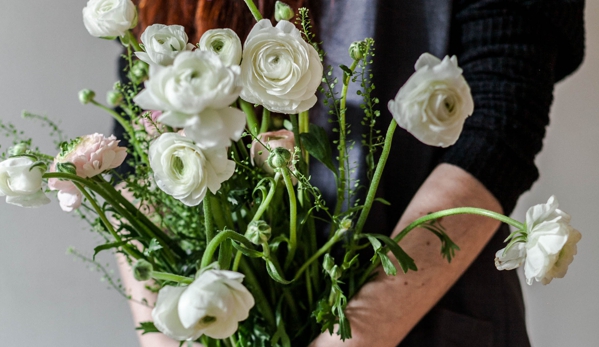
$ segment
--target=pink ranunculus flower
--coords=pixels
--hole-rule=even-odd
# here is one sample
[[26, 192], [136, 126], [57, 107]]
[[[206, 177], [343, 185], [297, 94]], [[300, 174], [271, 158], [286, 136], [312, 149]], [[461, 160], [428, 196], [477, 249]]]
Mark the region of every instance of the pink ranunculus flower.
[[250, 157], [253, 165], [262, 168], [264, 171], [272, 174], [275, 171], [266, 163], [270, 153], [262, 144], [266, 144], [271, 150], [278, 147], [282, 147], [287, 149], [293, 153], [295, 145], [295, 141], [293, 132], [288, 130], [282, 129], [282, 130], [266, 132], [258, 135], [259, 140], [263, 143], [253, 140], [250, 150]]
[[[71, 181], [61, 180], [54, 178], [50, 178], [48, 181], [48, 187], [52, 190], [58, 190], [57, 198], [58, 198], [61, 209], [66, 212], [71, 212], [76, 209], [80, 207], [82, 200], [82, 195], [78, 188]], [[55, 163], [51, 163], [50, 172], [55, 172]]]
[[[96, 133], [78, 138], [67, 144], [55, 159], [50, 168], [50, 172], [55, 172], [57, 163], [72, 163], [75, 167], [77, 175], [84, 178], [93, 177], [106, 171], [120, 166], [123, 162], [126, 156], [126, 148], [118, 146], [119, 141], [113, 135], [107, 138], [100, 134]], [[61, 180], [54, 178], [48, 179], [48, 187], [52, 190], [59, 190], [57, 195], [62, 211], [70, 212], [80, 207], [82, 200], [81, 192], [77, 188], [71, 181]]]
[[[268, 146], [271, 150], [278, 147], [281, 147], [286, 149], [293, 153], [295, 146], [295, 141], [293, 132], [288, 130], [282, 129], [282, 130], [266, 132], [258, 135], [258, 137], [262, 143], [255, 140], [252, 143], [250, 150], [250, 158], [253, 165], [259, 167], [267, 173], [274, 174], [274, 170], [268, 165], [267, 160], [270, 153], [263, 145], [264, 144]], [[292, 174], [292, 179], [294, 184], [298, 181]], [[294, 172], [294, 166], [290, 163], [290, 169]]]
[[126, 148], [118, 146], [119, 141], [112, 135], [106, 139], [102, 134], [96, 133], [95, 134], [87, 135], [76, 139], [67, 145], [68, 149], [64, 150], [56, 157], [55, 162], [60, 163], [65, 163], [69, 162], [75, 165], [77, 175], [84, 178], [93, 177], [106, 171], [118, 167], [124, 162], [126, 155]]

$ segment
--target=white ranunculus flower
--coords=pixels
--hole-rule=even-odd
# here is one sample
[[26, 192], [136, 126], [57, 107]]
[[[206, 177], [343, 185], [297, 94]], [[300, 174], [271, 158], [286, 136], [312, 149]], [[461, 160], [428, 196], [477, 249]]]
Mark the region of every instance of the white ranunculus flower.
[[6, 196], [6, 202], [12, 204], [23, 207], [38, 207], [42, 205], [50, 203], [49, 199], [44, 193], [42, 189], [42, 177], [43, 171], [39, 168], [31, 168], [35, 162], [32, 158], [23, 156], [24, 157], [14, 157], [0, 162], [0, 196]]
[[524, 272], [527, 282], [530, 286], [535, 280], [544, 284], [550, 283], [553, 278], [561, 278], [565, 276], [568, 267], [577, 251], [576, 243], [581, 239], [581, 233], [570, 225], [570, 216], [558, 208], [557, 201], [553, 195], [546, 203], [533, 206], [527, 212], [525, 230], [519, 231], [526, 236], [526, 241], [516, 243], [504, 254], [505, 247], [496, 253], [495, 264], [498, 270], [512, 270], [524, 264]]
[[198, 205], [203, 199], [208, 189], [215, 194], [220, 189], [221, 183], [231, 177], [235, 168], [235, 163], [227, 158], [226, 147], [206, 149], [201, 149], [191, 139], [175, 133], [164, 133], [151, 144], [149, 150], [149, 159], [156, 183], [160, 189], [189, 206]]
[[247, 319], [249, 315], [249, 311], [255, 304], [253, 296], [241, 282], [244, 276], [237, 272], [222, 270], [206, 270], [192, 284], [186, 287], [175, 287], [167, 286], [162, 288], [159, 292], [156, 305], [152, 312], [154, 324], [162, 333], [177, 340], [194, 340], [204, 334], [215, 339], [224, 339], [236, 332], [238, 328], [238, 322]]
[[526, 218], [527, 235], [526, 250], [526, 260], [524, 266], [524, 273], [529, 285], [535, 280], [547, 284], [555, 277], [561, 278], [566, 274], [567, 268], [576, 253], [576, 244], [581, 238], [581, 233], [570, 225], [570, 216], [559, 209], [557, 200], [552, 195], [546, 203], [533, 206], [527, 211]]
[[270, 111], [289, 114], [299, 113], [310, 109], [317, 101], [315, 94], [322, 78], [323, 67], [318, 54], [314, 48], [303, 40], [299, 31], [294, 24], [287, 21], [280, 21], [274, 28], [269, 20], [263, 19], [254, 26], [245, 41], [241, 66], [243, 89], [240, 96], [248, 102], [262, 105]]
[[201, 37], [198, 45], [200, 50], [211, 51], [218, 55], [222, 62], [227, 66], [234, 65], [239, 65], [242, 55], [242, 47], [241, 42], [237, 34], [233, 30], [226, 28], [222, 29], [215, 29], [207, 30]]
[[[159, 122], [169, 126], [181, 128], [203, 148], [216, 145], [221, 146], [228, 146], [231, 140], [238, 141], [245, 125], [245, 115], [241, 111], [227, 107], [238, 98], [241, 88], [239, 81], [240, 66], [225, 66], [215, 53], [197, 50], [193, 52], [182, 52], [176, 57], [172, 66], [165, 67], [154, 65], [150, 66], [150, 79], [144, 83], [146, 88], [133, 99], [141, 107], [148, 110], [160, 110], [164, 113], [158, 118]], [[194, 136], [200, 132], [207, 133], [211, 136], [206, 138]]]
[[83, 19], [85, 27], [92, 36], [108, 38], [111, 37], [123, 37], [127, 31], [137, 25], [137, 11], [135, 6], [131, 0], [89, 0], [87, 4], [83, 9]]
[[443, 61], [428, 53], [423, 53], [415, 64], [415, 72], [399, 90], [394, 100], [389, 101], [388, 108], [398, 125], [410, 132], [423, 143], [433, 146], [448, 147], [456, 142], [461, 132], [466, 118], [473, 113], [474, 105], [468, 84], [462, 75], [462, 69], [458, 67], [457, 58], [446, 56]]
[[136, 56], [141, 60], [149, 64], [156, 64], [164, 66], [172, 64], [175, 58], [180, 52], [193, 50], [194, 46], [188, 43], [188, 37], [183, 26], [177, 25], [173, 25], [153, 24], [145, 29], [141, 36], [141, 41], [144, 46], [145, 52], [135, 52]]

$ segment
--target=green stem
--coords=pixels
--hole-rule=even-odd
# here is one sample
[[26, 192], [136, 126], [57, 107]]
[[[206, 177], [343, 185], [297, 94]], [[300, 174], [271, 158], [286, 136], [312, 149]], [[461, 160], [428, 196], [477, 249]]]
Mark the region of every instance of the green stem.
[[297, 246], [297, 204], [295, 192], [289, 171], [289, 167], [285, 167], [280, 169], [281, 174], [282, 173], [287, 190], [289, 198], [290, 219], [289, 222], [289, 244], [287, 257], [285, 263], [285, 268], [288, 268], [292, 261], [294, 257]]
[[[119, 193], [111, 184], [107, 182], [100, 176], [95, 176], [100, 183], [99, 187], [108, 195], [113, 199], [117, 201], [120, 205], [113, 205], [113, 207], [126, 217], [130, 222], [138, 225], [148, 234], [150, 238], [156, 238], [160, 243], [169, 253], [174, 251], [180, 257], [185, 257], [185, 252], [168, 236], [143, 213], [140, 212], [137, 207]], [[174, 259], [170, 257], [169, 261]]]
[[136, 37], [135, 36], [130, 29], [126, 33], [126, 34], [128, 41], [133, 47], [136, 52], [142, 52], [144, 51], [139, 44]]
[[230, 238], [241, 243], [248, 248], [252, 249], [253, 245], [246, 237], [233, 231], [226, 230], [218, 233], [210, 242], [207, 246], [202, 258], [200, 268], [206, 267], [212, 263], [213, 256], [220, 244], [225, 240]]
[[465, 214], [479, 215], [498, 220], [499, 221], [511, 225], [518, 229], [523, 229], [525, 228], [524, 224], [518, 221], [499, 213], [481, 208], [469, 207], [460, 207], [456, 208], [448, 209], [432, 213], [426, 215], [417, 219], [402, 230], [398, 235], [393, 238], [396, 242], [400, 242], [410, 231], [427, 222], [441, 218], [454, 215]]
[[[339, 120], [339, 142], [338, 146], [339, 152], [339, 174], [337, 192], [337, 202], [335, 210], [335, 215], [340, 214], [345, 198], [345, 192], [348, 180], [347, 176], [348, 170], [346, 140], [346, 108], [347, 94], [350, 80], [351, 80], [350, 76], [345, 76], [343, 80], [343, 85], [341, 95], [339, 111], [340, 109]], [[353, 72], [356, 68], [360, 60], [354, 60], [349, 69]]]
[[244, 0], [252, 14], [257, 22], [263, 19], [263, 18], [260, 12], [252, 0]]
[[240, 98], [239, 101], [239, 105], [241, 109], [246, 115], [246, 119], [248, 127], [250, 132], [253, 136], [257, 136], [259, 131], [258, 120], [255, 113], [253, 106], [253, 105]]
[[211, 201], [210, 196], [212, 194], [208, 191], [202, 203], [203, 204], [204, 220], [206, 243], [208, 245], [214, 237], [214, 228], [211, 208]]
[[194, 280], [193, 278], [181, 276], [169, 273], [153, 271], [152, 274], [152, 278], [159, 280], [168, 281], [186, 284], [191, 284]]
[[272, 182], [271, 183], [270, 189], [265, 199], [263, 200], [258, 209], [254, 215], [251, 221], [255, 221], [260, 220], [263, 214], [266, 210], [275, 194], [278, 181], [282, 175], [278, 172], [277, 172]]
[[134, 148], [136, 153], [141, 157], [143, 163], [149, 166], [149, 161], [146, 152], [142, 150], [141, 146], [136, 137], [135, 132], [133, 128], [130, 123], [122, 117], [119, 113], [108, 107], [94, 100], [91, 100], [90, 103], [102, 109], [112, 115], [115, 120], [124, 128], [129, 136], [129, 139]]
[[249, 264], [244, 260], [246, 259], [242, 259], [239, 263], [241, 270], [244, 274], [247, 281], [250, 287], [255, 298], [256, 305], [258, 309], [262, 314], [264, 318], [273, 331], [276, 327], [276, 322], [274, 314], [262, 289], [260, 285], [260, 281], [256, 277]]
[[[299, 133], [308, 133], [309, 131], [309, 114], [308, 110], [303, 112], [299, 113]], [[309, 156], [307, 150], [304, 148], [302, 148], [302, 155], [307, 167], [309, 164]], [[299, 143], [298, 141], [296, 138], [296, 142]]]
[[296, 281], [301, 275], [309, 266], [313, 262], [325, 253], [340, 239], [343, 234], [339, 232], [335, 232], [332, 238], [330, 239], [315, 253], [303, 264], [297, 272], [292, 281]]
[[[499, 221], [510, 225], [521, 230], [525, 228], [525, 224], [496, 212], [480, 208], [470, 207], [460, 207], [440, 211], [428, 214], [417, 219], [404, 228], [400, 233], [393, 238], [395, 242], [399, 243], [409, 232], [423, 224], [433, 220], [454, 215], [465, 214], [479, 215], [495, 219]], [[376, 258], [378, 259], [370, 265], [359, 281], [359, 285], [362, 285], [380, 263], [380, 258]]]
[[270, 123], [270, 118], [271, 113], [268, 109], [264, 108], [263, 107], [262, 119], [260, 129], [260, 133], [264, 133], [268, 131]]
[[[74, 184], [81, 192], [92, 206], [107, 229], [117, 242], [122, 242], [122, 239], [118, 233], [114, 229], [112, 225], [108, 219], [105, 214], [96, 202], [94, 198], [89, 194], [81, 184], [74, 182]], [[121, 246], [126, 253], [135, 259], [139, 259], [143, 257], [139, 253], [133, 250], [129, 244], [124, 244]]]
[[375, 170], [361, 213], [354, 229], [354, 233], [357, 234], [361, 233], [373, 204], [380, 181], [382, 177], [383, 171], [387, 161], [391, 148], [393, 137], [397, 124], [395, 120], [391, 120], [385, 138], [383, 149]]

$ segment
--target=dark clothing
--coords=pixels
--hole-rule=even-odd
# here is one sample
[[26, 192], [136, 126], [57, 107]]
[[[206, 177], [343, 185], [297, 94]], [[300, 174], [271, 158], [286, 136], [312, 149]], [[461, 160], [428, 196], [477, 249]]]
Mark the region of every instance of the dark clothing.
[[[347, 48], [352, 41], [374, 36], [376, 49], [373, 67], [377, 96], [381, 101], [381, 129], [386, 129], [391, 117], [385, 105], [397, 92], [414, 70], [413, 65], [422, 52], [429, 52], [441, 58], [445, 55], [456, 55], [472, 91], [475, 107], [474, 114], [467, 120], [458, 142], [447, 149], [432, 148], [421, 143], [401, 128], [397, 130], [378, 195], [391, 203], [390, 207], [380, 204], [373, 208], [369, 222], [370, 230], [391, 233], [402, 213], [424, 180], [439, 163], [448, 163], [461, 167], [479, 180], [500, 202], [506, 214], [512, 213], [519, 196], [531, 187], [539, 175], [533, 159], [541, 149], [552, 98], [553, 85], [575, 69], [582, 62], [584, 42], [583, 21], [583, 1], [532, 0], [528, 1], [504, 0], [371, 0], [322, 1], [320, 32], [329, 63], [334, 67], [348, 62]], [[526, 331], [523, 300], [517, 274], [513, 271], [496, 271], [493, 260], [495, 252], [504, 247], [503, 240], [510, 232], [505, 225], [496, 234], [472, 265], [453, 287], [410, 333], [400, 347], [431, 346], [438, 347], [457, 346], [511, 347], [530, 346]], [[362, 113], [360, 109], [361, 97], [349, 90], [347, 115], [356, 144], [360, 143]], [[312, 178], [330, 200], [334, 199], [335, 187], [329, 184], [333, 178], [326, 168], [312, 167]], [[350, 153], [350, 163], [360, 163], [352, 178], [366, 183], [364, 154], [357, 145]], [[326, 122], [313, 117], [321, 126], [330, 127]]]

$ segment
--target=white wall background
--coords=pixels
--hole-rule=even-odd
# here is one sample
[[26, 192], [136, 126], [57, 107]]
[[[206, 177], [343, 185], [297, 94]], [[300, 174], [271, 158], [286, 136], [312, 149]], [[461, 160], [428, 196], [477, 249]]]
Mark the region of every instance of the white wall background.
[[[34, 210], [26, 210], [0, 202], [0, 346], [135, 346], [137, 342], [125, 300], [100, 280], [100, 274], [88, 271], [86, 265], [64, 252], [72, 245], [87, 255], [100, 240], [76, 218], [61, 212], [56, 203]], [[528, 206], [545, 201], [552, 193], [558, 197], [562, 208], [572, 214], [572, 224], [583, 233], [579, 252], [565, 279], [555, 281], [548, 286], [536, 285], [525, 288], [529, 331], [535, 347], [562, 346], [590, 347], [599, 345], [599, 332], [596, 327], [599, 316], [599, 301], [595, 298], [599, 283], [599, 235], [596, 221], [599, 205], [599, 153], [599, 1], [589, 0], [587, 6], [587, 55], [584, 65], [574, 76], [557, 86], [552, 118], [544, 149], [537, 161], [543, 175], [531, 191], [522, 197], [515, 214], [521, 221]], [[36, 0], [22, 1], [0, 0], [0, 119], [5, 122], [12, 122], [31, 136], [42, 149], [50, 153], [54, 151], [46, 129], [19, 117], [23, 109], [60, 119], [67, 135], [74, 136], [94, 132], [110, 133], [110, 118], [92, 106], [81, 106], [77, 99], [77, 92], [84, 87], [96, 90], [100, 100], [116, 79], [116, 58], [120, 50], [116, 43], [91, 38], [82, 26], [81, 9], [85, 3], [65, 0], [46, 1]], [[112, 257], [107, 253], [101, 260], [116, 271]], [[10, 142], [1, 137], [2, 152]]]

